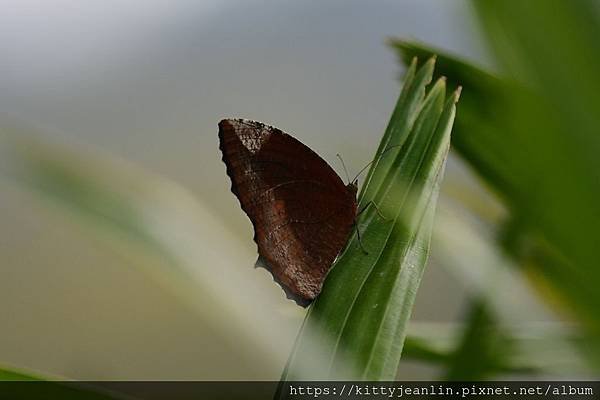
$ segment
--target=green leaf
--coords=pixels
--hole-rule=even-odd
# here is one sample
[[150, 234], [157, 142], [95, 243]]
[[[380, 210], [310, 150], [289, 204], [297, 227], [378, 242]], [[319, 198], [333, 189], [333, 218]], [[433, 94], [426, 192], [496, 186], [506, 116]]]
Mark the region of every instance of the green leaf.
[[[557, 315], [556, 303], [545, 304], [527, 280], [528, 274], [516, 266], [514, 261], [500, 247], [479, 219], [465, 218], [465, 210], [450, 202], [446, 201], [438, 207], [433, 238], [436, 248], [437, 258], [445, 269], [464, 285], [467, 296], [484, 303], [486, 313], [510, 339], [512, 345], [503, 347], [502, 353], [493, 353], [499, 357], [494, 373], [516, 373], [542, 371], [549, 376], [563, 377], [566, 370], [573, 375], [588, 375], [591, 367], [582, 354], [578, 353], [575, 344], [580, 345], [585, 337], [579, 325], [567, 323]], [[427, 330], [412, 330], [412, 334], [437, 342], [444, 338], [458, 337], [446, 326], [436, 326]], [[497, 334], [495, 329], [484, 329], [481, 334]], [[493, 339], [478, 337], [480, 343], [489, 342]], [[480, 352], [473, 341], [471, 348], [472, 352]], [[455, 349], [445, 342], [441, 349]], [[462, 335], [459, 341], [467, 342]], [[534, 320], [549, 321], [541, 323]]]
[[[431, 81], [435, 60], [431, 59], [417, 70], [415, 59], [407, 73], [407, 79], [360, 196], [360, 205], [366, 208], [357, 222], [361, 242], [368, 254], [361, 249], [356, 231], [327, 277], [321, 294], [310, 308], [281, 380], [346, 378], [378, 380], [393, 379], [396, 373], [415, 296], [426, 264], [433, 216], [449, 143], [458, 91], [446, 98], [445, 79], [439, 79], [425, 96], [426, 85]], [[382, 220], [370, 202], [375, 203], [386, 220]]]
[[38, 398], [51, 399], [71, 399], [110, 400], [123, 399], [126, 397], [117, 393], [111, 392], [99, 387], [95, 387], [88, 385], [81, 385], [76, 382], [70, 382], [64, 381], [60, 382], [47, 379], [27, 373], [5, 368], [0, 368], [0, 382], [1, 394], [3, 398], [22, 399]]
[[4, 368], [0, 368], [0, 381], [34, 381], [41, 380], [41, 378], [36, 377], [30, 374], [29, 374], [11, 369]]
[[545, 275], [598, 335], [600, 331], [600, 297], [597, 289], [600, 284], [600, 272], [597, 261], [598, 241], [597, 229], [600, 224], [600, 137], [597, 130], [600, 125], [600, 47], [597, 40], [600, 34], [600, 17], [596, 2], [583, 0], [572, 1], [538, 0], [523, 2], [511, 0], [492, 4], [480, 1], [474, 2], [491, 46], [504, 70], [531, 91], [531, 97], [519, 96], [505, 108], [509, 135], [505, 147], [512, 146], [514, 161], [513, 169], [529, 178], [529, 186], [519, 185], [521, 193], [517, 217], [525, 219], [529, 232], [537, 234], [545, 249], [558, 263], [543, 262]]
[[[501, 76], [495, 76], [450, 56], [440, 54], [438, 70], [464, 87], [461, 103], [461, 112], [457, 118], [453, 136], [453, 146], [501, 197], [512, 213], [500, 240], [537, 282], [537, 286], [552, 289], [543, 292], [565, 303], [567, 310], [586, 324], [592, 346], [585, 351], [600, 360], [600, 296], [597, 289], [600, 285], [600, 272], [597, 261], [598, 238], [597, 229], [600, 224], [600, 138], [598, 134], [600, 116], [600, 47], [597, 40], [600, 20], [589, 1], [509, 1], [499, 2], [476, 2], [478, 12], [505, 73]], [[393, 41], [403, 59], [440, 52], [422, 45], [400, 41]]]
[[446, 364], [450, 355], [448, 351], [442, 351], [436, 348], [425, 339], [420, 337], [411, 336], [407, 336], [404, 343], [403, 354], [402, 353], [403, 359], [406, 359], [426, 362], [429, 364]]
[[495, 373], [503, 370], [508, 363], [509, 356], [513, 352], [510, 341], [495, 321], [495, 316], [490, 312], [483, 299], [473, 299], [470, 303], [464, 331], [458, 345], [447, 361], [444, 380], [453, 380], [472, 381], [488, 379]]
[[[261, 357], [264, 366], [275, 374], [288, 355], [289, 337], [294, 331], [293, 323], [301, 319], [292, 313], [301, 311], [289, 303], [290, 314], [295, 320], [281, 312], [281, 305], [272, 300], [280, 298], [279, 290], [267, 291], [273, 287], [269, 280], [253, 281], [256, 272], [246, 262], [256, 256], [253, 250], [242, 245], [240, 237], [229, 230], [209, 209], [196, 199], [184, 188], [173, 182], [110, 156], [48, 143], [37, 139], [29, 132], [8, 131], [1, 144], [2, 159], [12, 167], [1, 171], [15, 184], [30, 191], [43, 205], [64, 213], [69, 220], [82, 223], [91, 240], [99, 240], [125, 254], [140, 273], [146, 274], [179, 298], [203, 319], [208, 331], [215, 331], [237, 360], [251, 360]], [[278, 328], [284, 323], [291, 326], [287, 330]]]
[[[527, 374], [526, 377], [532, 377], [536, 375], [560, 377], [567, 371], [573, 376], [588, 376], [590, 369], [576, 354], [573, 343], [581, 340], [581, 334], [571, 327], [561, 323], [542, 323], [534, 321], [523, 323], [508, 323], [497, 313], [484, 296], [471, 305], [465, 323], [414, 322], [410, 324], [409, 333], [405, 341], [402, 357], [402, 361], [411, 361], [424, 363], [430, 367], [435, 366], [450, 376], [449, 370], [453, 370], [452, 375], [464, 375], [468, 369], [470, 374], [479, 374], [487, 378], [502, 379], [511, 376]], [[472, 360], [470, 365], [461, 365], [459, 360], [466, 357]], [[485, 372], [473, 367], [478, 363], [480, 367], [485, 363]]]
[[401, 60], [406, 64], [414, 57], [427, 57], [437, 54], [437, 73], [446, 76], [450, 87], [460, 84], [463, 89], [461, 93], [461, 111], [456, 119], [452, 142], [453, 148], [476, 168], [477, 173], [493, 186], [506, 201], [510, 202], [518, 196], [517, 181], [521, 180], [521, 174], [515, 175], [512, 159], [511, 139], [514, 135], [510, 132], [504, 131], [505, 115], [500, 111], [505, 107], [504, 100], [520, 93], [525, 96], [524, 90], [522, 86], [496, 76], [455, 57], [445, 54], [441, 51], [419, 43], [394, 39], [390, 41], [390, 45], [397, 50]]

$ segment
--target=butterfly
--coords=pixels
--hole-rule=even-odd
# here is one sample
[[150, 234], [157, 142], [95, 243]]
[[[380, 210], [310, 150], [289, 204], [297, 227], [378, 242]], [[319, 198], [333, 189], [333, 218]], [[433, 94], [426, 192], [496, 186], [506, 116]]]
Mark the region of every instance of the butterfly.
[[311, 303], [320, 293], [325, 278], [335, 259], [347, 242], [357, 216], [357, 186], [355, 182], [345, 184], [333, 169], [316, 153], [296, 139], [276, 128], [254, 121], [242, 119], [225, 119], [219, 122], [219, 141], [227, 173], [232, 182], [231, 191], [235, 194], [254, 227], [254, 239], [258, 246], [259, 260], [257, 264], [265, 267], [272, 274], [275, 281], [281, 285], [287, 296], [303, 307]]

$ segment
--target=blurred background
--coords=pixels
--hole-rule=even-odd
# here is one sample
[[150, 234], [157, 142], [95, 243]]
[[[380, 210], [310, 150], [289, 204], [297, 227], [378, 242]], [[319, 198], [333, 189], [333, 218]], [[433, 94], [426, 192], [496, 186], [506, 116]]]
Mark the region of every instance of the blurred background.
[[[294, 135], [318, 153], [344, 177], [335, 155], [340, 152], [352, 175], [371, 160], [399, 93], [404, 66], [386, 40], [395, 37], [423, 42], [496, 73], [504, 68], [481, 29], [482, 16], [468, 0], [370, 1], [144, 1], [0, 0], [0, 175], [0, 368], [75, 379], [192, 379], [197, 380], [278, 379], [306, 311], [287, 299], [266, 271], [252, 268], [257, 256], [250, 223], [233, 196], [218, 147], [217, 122], [224, 117], [243, 117], [268, 123]], [[491, 309], [493, 332], [510, 332], [501, 340], [516, 348], [511, 366], [494, 372], [506, 376], [591, 377], [597, 371], [578, 346], [581, 319], [548, 285], [517, 266], [520, 262], [496, 240], [513, 208], [460, 157], [451, 153], [438, 210], [432, 253], [413, 312], [411, 327], [415, 339], [442, 353], [463, 343], [465, 324]], [[444, 366], [420, 356], [409, 344], [398, 377], [402, 379], [427, 379], [444, 375]]]

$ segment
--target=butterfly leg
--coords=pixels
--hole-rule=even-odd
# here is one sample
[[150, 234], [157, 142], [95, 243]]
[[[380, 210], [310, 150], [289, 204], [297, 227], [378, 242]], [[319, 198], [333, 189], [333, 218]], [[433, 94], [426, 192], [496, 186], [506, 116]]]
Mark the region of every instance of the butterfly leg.
[[360, 210], [357, 212], [354, 223], [356, 227], [357, 237], [359, 245], [363, 252], [367, 255], [369, 254], [364, 247], [362, 243], [359, 226], [358, 227], [357, 221], [358, 217], [372, 205], [375, 209], [380, 218], [384, 221], [388, 221], [388, 219], [384, 217], [380, 210], [377, 206], [376, 203], [371, 200]]
[[373, 206], [375, 209], [379, 217], [384, 221], [389, 221], [382, 213], [378, 206], [377, 207], [376, 203], [371, 200], [360, 210], [359, 211], [356, 216], [357, 217], [363, 213], [365, 211], [371, 206]]
[[362, 243], [359, 226], [358, 225], [355, 220], [354, 226], [355, 224], [357, 236], [359, 246], [365, 255], [367, 255], [369, 254], [364, 247]]

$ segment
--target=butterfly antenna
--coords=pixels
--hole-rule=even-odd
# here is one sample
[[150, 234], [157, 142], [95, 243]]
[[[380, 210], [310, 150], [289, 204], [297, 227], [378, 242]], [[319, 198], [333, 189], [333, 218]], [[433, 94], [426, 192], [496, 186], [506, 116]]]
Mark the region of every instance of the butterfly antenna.
[[352, 182], [356, 182], [359, 176], [370, 166], [375, 162], [378, 161], [390, 150], [397, 147], [401, 147], [403, 145], [392, 145], [394, 146], [387, 147], [379, 156], [368, 163], [358, 172], [352, 181]]
[[336, 155], [339, 160], [340, 160], [344, 171], [347, 179], [350, 184], [349, 175], [343, 159], [339, 153], [337, 154]]

